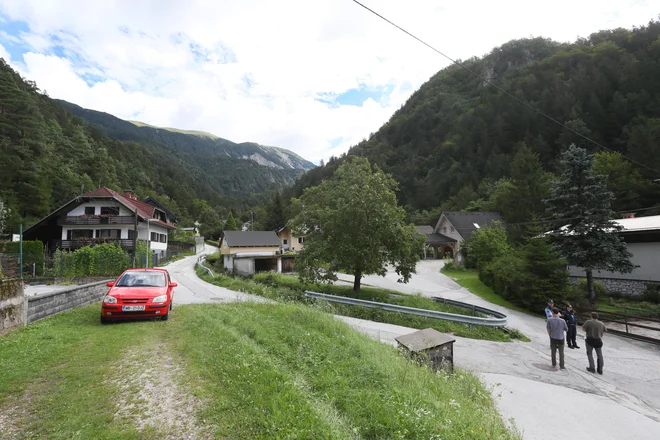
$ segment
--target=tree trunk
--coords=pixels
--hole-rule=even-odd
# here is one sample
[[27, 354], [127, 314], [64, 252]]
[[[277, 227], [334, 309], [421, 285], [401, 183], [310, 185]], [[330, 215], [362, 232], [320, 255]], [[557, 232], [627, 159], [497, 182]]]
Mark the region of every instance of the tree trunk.
[[590, 304], [592, 308], [595, 308], [595, 299], [596, 301], [595, 295], [593, 277], [592, 270], [588, 269], [590, 270], [586, 270], [587, 282], [587, 287], [589, 299]]
[[360, 286], [362, 275], [361, 269], [357, 269], [354, 274], [354, 280], [353, 291], [355, 292], [359, 292], [360, 290]]

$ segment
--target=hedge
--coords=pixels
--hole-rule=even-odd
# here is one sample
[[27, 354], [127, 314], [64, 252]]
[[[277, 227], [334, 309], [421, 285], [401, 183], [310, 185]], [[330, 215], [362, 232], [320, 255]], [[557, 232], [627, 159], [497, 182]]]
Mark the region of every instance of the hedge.
[[[42, 242], [37, 240], [32, 240], [30, 241], [23, 241], [23, 268], [25, 269], [35, 263], [36, 269], [36, 273], [39, 275], [43, 275], [43, 270], [45, 258], [44, 257], [44, 247]], [[2, 242], [0, 245], [0, 253], [9, 254], [20, 254], [20, 242]]]

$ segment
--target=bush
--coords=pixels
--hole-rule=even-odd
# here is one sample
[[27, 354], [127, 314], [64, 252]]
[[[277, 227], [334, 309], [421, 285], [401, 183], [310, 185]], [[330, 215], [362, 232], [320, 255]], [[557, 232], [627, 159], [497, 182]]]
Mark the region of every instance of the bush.
[[[593, 282], [595, 294], [597, 299], [600, 298], [604, 298], [608, 296], [608, 293], [603, 283], [599, 281], [594, 280]], [[581, 294], [588, 298], [588, 289], [587, 282], [586, 278], [580, 278], [577, 284], [577, 291]]]
[[461, 272], [466, 270], [464, 266], [461, 265], [454, 262], [453, 260], [449, 259], [445, 259], [445, 262], [443, 267], [442, 270], [445, 271]]
[[108, 276], [116, 276], [131, 266], [130, 257], [124, 252], [122, 248], [116, 245], [107, 243], [94, 246], [85, 246], [73, 252], [66, 252], [61, 250], [57, 250], [53, 257], [53, 267], [50, 275], [65, 277]]
[[660, 285], [649, 284], [646, 291], [641, 295], [641, 300], [657, 304], [660, 304]]

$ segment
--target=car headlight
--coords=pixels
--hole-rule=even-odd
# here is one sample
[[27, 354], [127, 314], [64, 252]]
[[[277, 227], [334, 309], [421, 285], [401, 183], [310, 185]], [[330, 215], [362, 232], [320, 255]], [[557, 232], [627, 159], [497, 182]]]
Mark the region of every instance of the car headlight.
[[154, 303], [162, 303], [167, 301], [167, 295], [162, 295], [157, 297], [156, 297], [151, 301]]
[[106, 295], [103, 300], [104, 303], [115, 304], [117, 303], [117, 298], [112, 296]]

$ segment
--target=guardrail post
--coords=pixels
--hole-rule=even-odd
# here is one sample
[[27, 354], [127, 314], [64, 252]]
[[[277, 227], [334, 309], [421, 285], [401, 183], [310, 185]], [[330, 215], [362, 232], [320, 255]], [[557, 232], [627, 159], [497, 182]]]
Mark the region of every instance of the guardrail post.
[[627, 311], [625, 307], [624, 310], [624, 318], [626, 329], [626, 333], [629, 333], [628, 320], [627, 315]]

